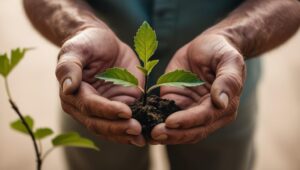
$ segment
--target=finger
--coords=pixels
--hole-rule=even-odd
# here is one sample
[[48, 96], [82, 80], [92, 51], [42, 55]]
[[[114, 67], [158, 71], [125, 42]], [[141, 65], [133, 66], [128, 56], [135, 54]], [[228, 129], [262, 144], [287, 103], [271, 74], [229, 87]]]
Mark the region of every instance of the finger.
[[[229, 124], [235, 120], [237, 118], [234, 116], [225, 116], [220, 119], [216, 121], [210, 125], [208, 125], [204, 131], [205, 133], [206, 131], [206, 137], [214, 132], [219, 129]], [[194, 139], [191, 140], [186, 142], [187, 143], [193, 144], [197, 143], [205, 138], [201, 138], [200, 139], [198, 135], [195, 135]], [[236, 114], [237, 113], [233, 114], [236, 115]]]
[[168, 129], [164, 124], [160, 124], [155, 127], [152, 131], [152, 136], [155, 141], [161, 144], [186, 144], [195, 143], [200, 141], [206, 138], [212, 133], [218, 129], [219, 129], [233, 121], [235, 118], [232, 116], [227, 116], [214, 122], [208, 125], [187, 129]]
[[[144, 137], [140, 134], [141, 130], [139, 130], [140, 128], [138, 127], [138, 130], [131, 130], [130, 126], [129, 124], [129, 129], [124, 132], [126, 132], [125, 136], [124, 134], [118, 135], [114, 135], [113, 133], [109, 134], [101, 134], [97, 136], [99, 136], [106, 139], [120, 143], [127, 144], [131, 144], [136, 146], [141, 147], [145, 146], [146, 143]], [[65, 103], [62, 103], [62, 107], [64, 111], [68, 113], [76, 120], [82, 123], [85, 123], [87, 118], [82, 114], [81, 114], [72, 106]], [[133, 123], [133, 124], [137, 124], [135, 123], [137, 122]], [[137, 128], [135, 127], [134, 127], [132, 128]], [[132, 125], [134, 126], [136, 125]], [[136, 131], [138, 132], [135, 132]], [[136, 135], [137, 134], [139, 135]]]
[[166, 119], [165, 124], [166, 122], [166, 127], [171, 128], [180, 128], [185, 129], [208, 124], [218, 119], [224, 114], [222, 110], [218, 109], [212, 104], [211, 99], [208, 95], [200, 105], [195, 106], [186, 110], [179, 111], [172, 114]]
[[101, 86], [98, 90], [97, 88], [97, 90], [103, 97], [108, 98], [111, 100], [118, 101], [120, 101], [127, 104], [131, 104], [132, 103], [136, 100], [140, 98], [142, 94], [141, 91], [136, 88], [126, 87], [121, 86], [117, 85], [111, 85], [111, 83], [109, 88], [113, 88], [115, 90], [103, 90]]
[[[170, 100], [174, 100], [179, 107], [180, 105], [180, 108], [185, 109], [191, 106], [191, 104], [197, 104], [197, 102], [201, 100], [201, 99], [204, 94], [200, 94], [192, 88], [185, 88], [167, 87], [161, 87], [160, 96], [161, 94], [162, 98], [168, 99]], [[207, 90], [206, 93], [207, 95]]]
[[135, 136], [131, 135], [112, 136], [108, 136], [98, 135], [101, 139], [107, 140], [117, 143], [125, 144], [129, 144], [134, 145], [138, 147], [142, 147], [146, 145], [146, 143], [142, 135]]
[[226, 109], [229, 103], [234, 97], [239, 96], [242, 90], [243, 85], [245, 77], [245, 66], [243, 58], [238, 52], [234, 51], [230, 51], [230, 53], [222, 55], [224, 56], [217, 65], [216, 72], [216, 78], [212, 85], [211, 92], [212, 100], [215, 105], [219, 108], [224, 109]]
[[61, 106], [64, 112], [68, 114], [74, 119], [81, 123], [82, 124], [84, 123], [86, 115], [81, 113], [73, 106], [61, 100]]
[[121, 118], [124, 119], [128, 119], [131, 117], [132, 113], [130, 108], [125, 104], [120, 102], [114, 101], [112, 101], [98, 95], [95, 89], [90, 85], [84, 82], [82, 82], [79, 89], [77, 93], [73, 95], [65, 95], [65, 94], [61, 92], [60, 94], [61, 100], [75, 107], [80, 112], [85, 114], [89, 116], [92, 116], [100, 118], [113, 119], [117, 119]]
[[64, 94], [71, 94], [76, 91], [79, 87], [82, 79], [82, 70], [83, 66], [82, 62], [79, 57], [74, 53], [64, 53], [59, 56], [59, 58], [58, 63], [56, 69], [56, 76], [62, 89]]
[[135, 119], [123, 120], [109, 120], [96, 118], [92, 118], [88, 117], [90, 118], [86, 118], [84, 124], [89, 130], [99, 135], [108, 136], [115, 136], [130, 135], [137, 136], [141, 134], [141, 131], [142, 129], [140, 125]]

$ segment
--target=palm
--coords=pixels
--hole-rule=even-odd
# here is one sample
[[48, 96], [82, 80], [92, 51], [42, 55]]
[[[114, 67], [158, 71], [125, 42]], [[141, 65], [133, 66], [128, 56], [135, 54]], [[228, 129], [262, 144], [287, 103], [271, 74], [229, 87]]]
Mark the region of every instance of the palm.
[[161, 87], [161, 94], [163, 98], [169, 98], [175, 100], [178, 105], [184, 109], [192, 107], [198, 105], [206, 100], [210, 100], [210, 93], [211, 87], [215, 79], [217, 70], [217, 66], [218, 58], [225, 57], [225, 59], [227, 54], [229, 58], [232, 50], [236, 50], [223, 38], [218, 36], [208, 36], [196, 39], [179, 50], [174, 56], [167, 67], [166, 72], [177, 69], [183, 69], [188, 70], [196, 74], [203, 80], [206, 82], [203, 86], [181, 89], [170, 87]]
[[101, 80], [95, 79], [95, 75], [102, 72], [108, 68], [115, 67], [120, 67], [128, 69], [131, 73], [135, 75], [142, 84], [143, 82], [143, 76], [136, 68], [139, 62], [133, 51], [126, 45], [118, 40], [113, 36], [103, 32], [97, 29], [91, 29], [85, 34], [81, 34], [78, 36], [86, 36], [87, 38], [81, 40], [86, 40], [90, 42], [81, 41], [80, 45], [82, 45], [87, 49], [89, 57], [87, 57], [85, 65], [83, 69], [83, 81], [88, 83], [93, 88], [95, 93], [97, 93], [102, 96], [111, 100], [120, 101], [125, 103], [129, 103], [135, 100], [141, 94], [138, 90], [134, 88], [128, 88], [114, 85], [111, 83], [107, 83]]

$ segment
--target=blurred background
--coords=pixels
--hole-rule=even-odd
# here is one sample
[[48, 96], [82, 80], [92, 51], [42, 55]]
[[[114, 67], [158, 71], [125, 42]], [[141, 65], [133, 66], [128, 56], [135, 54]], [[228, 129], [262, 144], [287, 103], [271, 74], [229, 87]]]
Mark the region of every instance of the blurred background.
[[[259, 85], [259, 113], [257, 131], [255, 138], [257, 150], [255, 170], [300, 170], [300, 150], [299, 146], [300, 140], [300, 59], [300, 31], [295, 36], [282, 46], [264, 55], [263, 59], [264, 63], [262, 79]], [[36, 49], [28, 52], [25, 58], [12, 73], [9, 79], [12, 95], [22, 111], [34, 117], [36, 126], [48, 126], [55, 130], [55, 132], [61, 132], [58, 125], [59, 119], [60, 107], [58, 95], [58, 88], [55, 76], [55, 67], [58, 48], [54, 46], [41, 37], [31, 26], [24, 13], [20, 0], [0, 0], [0, 53], [8, 52], [10, 49], [18, 47], [35, 47]], [[29, 138], [10, 129], [8, 124], [18, 118], [11, 109], [6, 96], [3, 79], [1, 76], [0, 81], [0, 170], [33, 170], [35, 165], [33, 146]], [[65, 169], [64, 161], [61, 149], [57, 149], [48, 157], [44, 164], [44, 169], [49, 170], [56, 169], [61, 170]], [[156, 146], [151, 148], [152, 158], [152, 170], [167, 170], [168, 168], [166, 161], [158, 161], [161, 157], [165, 160], [165, 154], [162, 146]], [[49, 140], [45, 139], [44, 144], [45, 148], [50, 147]]]

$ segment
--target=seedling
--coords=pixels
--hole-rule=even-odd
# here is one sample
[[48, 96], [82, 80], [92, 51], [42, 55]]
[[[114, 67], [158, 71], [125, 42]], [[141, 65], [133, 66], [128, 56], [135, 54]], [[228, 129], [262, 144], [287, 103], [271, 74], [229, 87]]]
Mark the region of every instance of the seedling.
[[170, 86], [182, 88], [187, 87], [191, 87], [198, 86], [205, 83], [194, 74], [185, 70], [175, 70], [171, 72], [164, 74], [158, 78], [156, 84], [148, 88], [147, 84], [149, 76], [154, 68], [159, 62], [159, 60], [150, 60], [154, 54], [158, 46], [158, 43], [155, 31], [151, 27], [147, 22], [143, 22], [143, 23], [138, 30], [134, 38], [134, 44], [135, 50], [138, 56], [142, 63], [142, 66], [136, 66], [143, 74], [145, 78], [145, 83], [144, 88], [140, 86], [136, 77], [127, 70], [123, 68], [110, 68], [99, 74], [95, 76], [98, 79], [114, 83], [112, 84], [121, 85], [127, 87], [135, 87], [139, 89], [144, 93], [142, 99], [138, 100], [134, 103], [130, 105], [133, 114], [133, 118], [137, 119], [141, 123], [142, 127], [142, 132], [145, 138], [148, 140], [151, 138], [151, 132], [154, 126], [165, 121], [166, 118], [171, 114], [181, 109], [172, 100], [162, 99], [155, 95], [149, 96], [150, 92], [156, 88], [163, 86]]
[[30, 137], [32, 141], [34, 147], [36, 159], [36, 170], [42, 170], [42, 164], [45, 159], [54, 149], [62, 146], [69, 147], [76, 147], [87, 148], [97, 150], [99, 150], [97, 146], [90, 140], [81, 136], [76, 132], [70, 132], [56, 135], [52, 140], [52, 147], [47, 150], [43, 153], [42, 146], [42, 140], [54, 134], [53, 130], [47, 127], [43, 127], [37, 128], [34, 127], [34, 122], [33, 118], [28, 115], [23, 115], [13, 99], [10, 91], [10, 87], [8, 81], [8, 77], [12, 71], [22, 59], [27, 51], [31, 49], [28, 48], [22, 49], [19, 48], [11, 50], [10, 58], [9, 55], [5, 53], [0, 55], [0, 75], [2, 75], [4, 79], [6, 91], [11, 107], [15, 111], [19, 118], [10, 124], [11, 128]]
[[135, 50], [139, 58], [142, 62], [142, 66], [136, 66], [143, 74], [145, 78], [145, 84], [143, 89], [139, 84], [136, 77], [127, 70], [123, 68], [113, 67], [115, 68], [110, 68], [100, 74], [96, 75], [96, 78], [110, 82], [114, 84], [121, 85], [127, 87], [136, 87], [142, 91], [144, 95], [143, 96], [143, 105], [147, 104], [147, 97], [150, 92], [156, 88], [163, 86], [171, 86], [183, 88], [184, 87], [190, 87], [202, 85], [204, 82], [198, 78], [195, 74], [185, 70], [177, 70], [164, 74], [157, 80], [156, 84], [149, 88], [148, 88], [147, 84], [148, 80], [148, 77], [154, 68], [159, 62], [159, 60], [149, 60], [153, 55], [158, 47], [158, 43], [156, 33], [145, 20], [138, 30], [134, 38], [134, 44]]

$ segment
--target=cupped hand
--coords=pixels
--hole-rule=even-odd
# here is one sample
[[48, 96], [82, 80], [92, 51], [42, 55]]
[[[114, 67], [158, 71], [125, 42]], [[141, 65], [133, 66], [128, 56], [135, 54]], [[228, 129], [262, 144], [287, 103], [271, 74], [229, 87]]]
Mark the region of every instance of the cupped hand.
[[95, 75], [103, 71], [108, 68], [115, 67], [121, 67], [127, 69], [138, 78], [141, 84], [144, 83], [142, 74], [136, 68], [139, 62], [133, 51], [125, 44], [118, 39], [112, 31], [106, 29], [94, 28], [86, 28], [73, 36], [64, 43], [59, 54], [59, 58], [56, 70], [56, 75], [60, 85], [60, 94], [62, 109], [69, 114], [87, 128], [103, 138], [120, 143], [128, 143], [143, 146], [145, 142], [141, 134], [141, 126], [136, 120], [131, 118], [132, 114], [130, 108], [126, 105], [134, 101], [141, 95], [140, 91], [134, 88], [130, 88], [118, 86], [95, 79]]
[[246, 71], [243, 57], [231, 42], [221, 34], [204, 33], [177, 51], [167, 67], [166, 72], [178, 69], [183, 69], [188, 70], [198, 75], [198, 77], [206, 82], [203, 86], [182, 89], [171, 87], [161, 87], [161, 97], [174, 100], [183, 110], [177, 112], [169, 116], [165, 122], [156, 126], [152, 132], [153, 143], [170, 144], [180, 144], [195, 143], [205, 138], [210, 134], [233, 121], [236, 117], [236, 113], [239, 103], [241, 91], [244, 83]]

